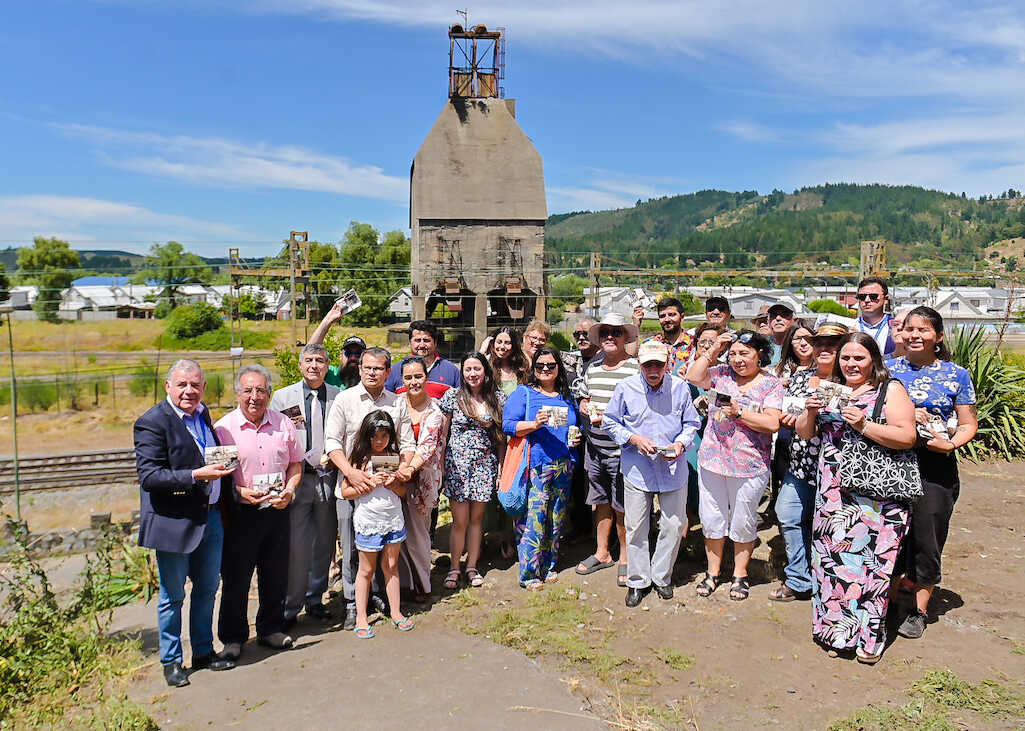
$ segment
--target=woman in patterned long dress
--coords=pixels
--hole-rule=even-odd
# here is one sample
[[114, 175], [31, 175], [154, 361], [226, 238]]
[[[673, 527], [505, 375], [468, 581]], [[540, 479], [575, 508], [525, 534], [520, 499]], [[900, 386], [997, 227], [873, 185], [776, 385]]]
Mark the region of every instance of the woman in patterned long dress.
[[909, 506], [895, 501], [878, 501], [852, 492], [844, 485], [841, 446], [844, 441], [861, 436], [893, 449], [909, 449], [915, 442], [914, 407], [905, 390], [895, 380], [888, 385], [880, 423], [868, 420], [882, 385], [889, 377], [875, 340], [862, 333], [851, 333], [842, 338], [833, 379], [852, 388], [851, 401], [839, 411], [829, 409], [817, 392], [807, 398], [806, 408], [796, 422], [796, 433], [804, 439], [821, 436], [819, 485], [816, 495], [812, 526], [813, 638], [833, 650], [855, 650], [858, 661], [871, 665], [880, 659], [886, 640], [885, 622], [888, 605], [888, 591], [899, 549], [908, 527]]
[[450, 389], [440, 398], [439, 406], [446, 418], [443, 431], [447, 434], [443, 491], [449, 501], [453, 519], [450, 536], [451, 569], [442, 584], [448, 589], [458, 588], [460, 561], [465, 546], [467, 554], [466, 575], [471, 586], [482, 586], [483, 578], [476, 566], [481, 552], [483, 518], [487, 504], [495, 492], [501, 459], [504, 455], [505, 438], [502, 429], [502, 412], [506, 396], [497, 389], [489, 363], [483, 354], [475, 351], [465, 355], [460, 364], [462, 380], [460, 387]]
[[[528, 383], [517, 387], [509, 397], [504, 410], [503, 427], [507, 435], [522, 437], [529, 443], [529, 482], [526, 513], [515, 520], [520, 586], [527, 589], [540, 589], [543, 584], [557, 581], [556, 565], [561, 537], [566, 522], [572, 470], [580, 437], [569, 439], [569, 428], [578, 424], [576, 404], [570, 392], [565, 368], [558, 350], [550, 345], [537, 349]], [[550, 408], [566, 409], [566, 424], [553, 423]]]

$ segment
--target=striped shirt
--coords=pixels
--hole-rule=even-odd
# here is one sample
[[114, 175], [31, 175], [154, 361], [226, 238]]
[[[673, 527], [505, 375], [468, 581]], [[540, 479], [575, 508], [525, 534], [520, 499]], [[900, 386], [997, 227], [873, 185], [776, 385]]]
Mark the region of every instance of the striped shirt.
[[[586, 372], [585, 381], [592, 408], [596, 408], [603, 413], [617, 385], [626, 378], [640, 372], [638, 361], [634, 358], [628, 358], [611, 370], [606, 369], [602, 363], [591, 363]], [[613, 456], [619, 454], [620, 447], [608, 433], [596, 425], [592, 425], [587, 432], [587, 437], [592, 446], [602, 453]]]

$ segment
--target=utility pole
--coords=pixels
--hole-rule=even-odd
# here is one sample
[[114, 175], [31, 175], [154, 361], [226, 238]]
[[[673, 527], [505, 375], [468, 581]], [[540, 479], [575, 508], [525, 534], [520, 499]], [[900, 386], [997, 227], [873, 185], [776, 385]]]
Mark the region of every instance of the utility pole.
[[590, 259], [590, 272], [593, 276], [592, 293], [593, 291], [592, 308], [592, 316], [596, 322], [601, 318], [599, 313], [600, 305], [599, 299], [600, 283], [601, 254], [592, 252]]

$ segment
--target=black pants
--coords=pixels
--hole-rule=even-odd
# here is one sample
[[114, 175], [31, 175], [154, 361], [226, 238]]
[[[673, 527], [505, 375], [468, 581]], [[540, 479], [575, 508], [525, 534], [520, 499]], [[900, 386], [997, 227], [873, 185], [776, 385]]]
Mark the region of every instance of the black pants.
[[218, 637], [223, 644], [245, 642], [250, 636], [246, 609], [254, 568], [257, 572], [259, 606], [256, 621], [256, 635], [262, 637], [283, 631], [285, 601], [287, 588], [290, 536], [290, 507], [283, 510], [238, 504], [232, 506], [225, 530], [222, 558], [222, 591], [218, 623]]
[[934, 586], [941, 582], [941, 556], [947, 537], [954, 506], [958, 498], [960, 485], [956, 458], [952, 455], [940, 454], [921, 447], [916, 449], [922, 478], [924, 495], [912, 506], [909, 532], [905, 540], [907, 578], [922, 586]]

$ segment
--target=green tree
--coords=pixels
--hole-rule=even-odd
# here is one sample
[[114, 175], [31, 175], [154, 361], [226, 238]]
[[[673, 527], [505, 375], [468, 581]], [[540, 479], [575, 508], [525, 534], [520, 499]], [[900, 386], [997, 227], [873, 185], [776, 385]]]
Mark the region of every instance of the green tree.
[[36, 237], [32, 248], [25, 247], [18, 250], [18, 268], [23, 281], [37, 285], [39, 291], [33, 307], [42, 321], [59, 322], [58, 313], [62, 291], [70, 286], [76, 275], [72, 270], [78, 268], [80, 264], [78, 252], [72, 250], [67, 242], [54, 238]]
[[179, 242], [170, 241], [163, 245], [154, 244], [145, 259], [137, 278], [143, 281], [149, 281], [163, 286], [161, 299], [169, 302], [172, 308], [176, 305], [179, 287], [186, 284], [208, 281], [212, 276], [211, 270], [199, 256], [193, 253], [184, 251], [184, 247]]
[[219, 311], [211, 305], [204, 303], [191, 304], [175, 308], [167, 319], [167, 331], [174, 337], [180, 339], [193, 338], [206, 332], [212, 331], [224, 327]]
[[410, 241], [401, 231], [388, 232], [380, 242], [378, 231], [368, 224], [353, 221], [341, 242], [338, 263], [340, 274], [337, 285], [339, 293], [353, 287], [363, 302], [363, 306], [344, 319], [345, 323], [361, 326], [372, 326], [380, 324], [386, 316], [389, 297], [398, 289], [409, 284]]
[[0, 262], [0, 301], [5, 301], [11, 298], [9, 290], [10, 284], [6, 271], [6, 267]]

